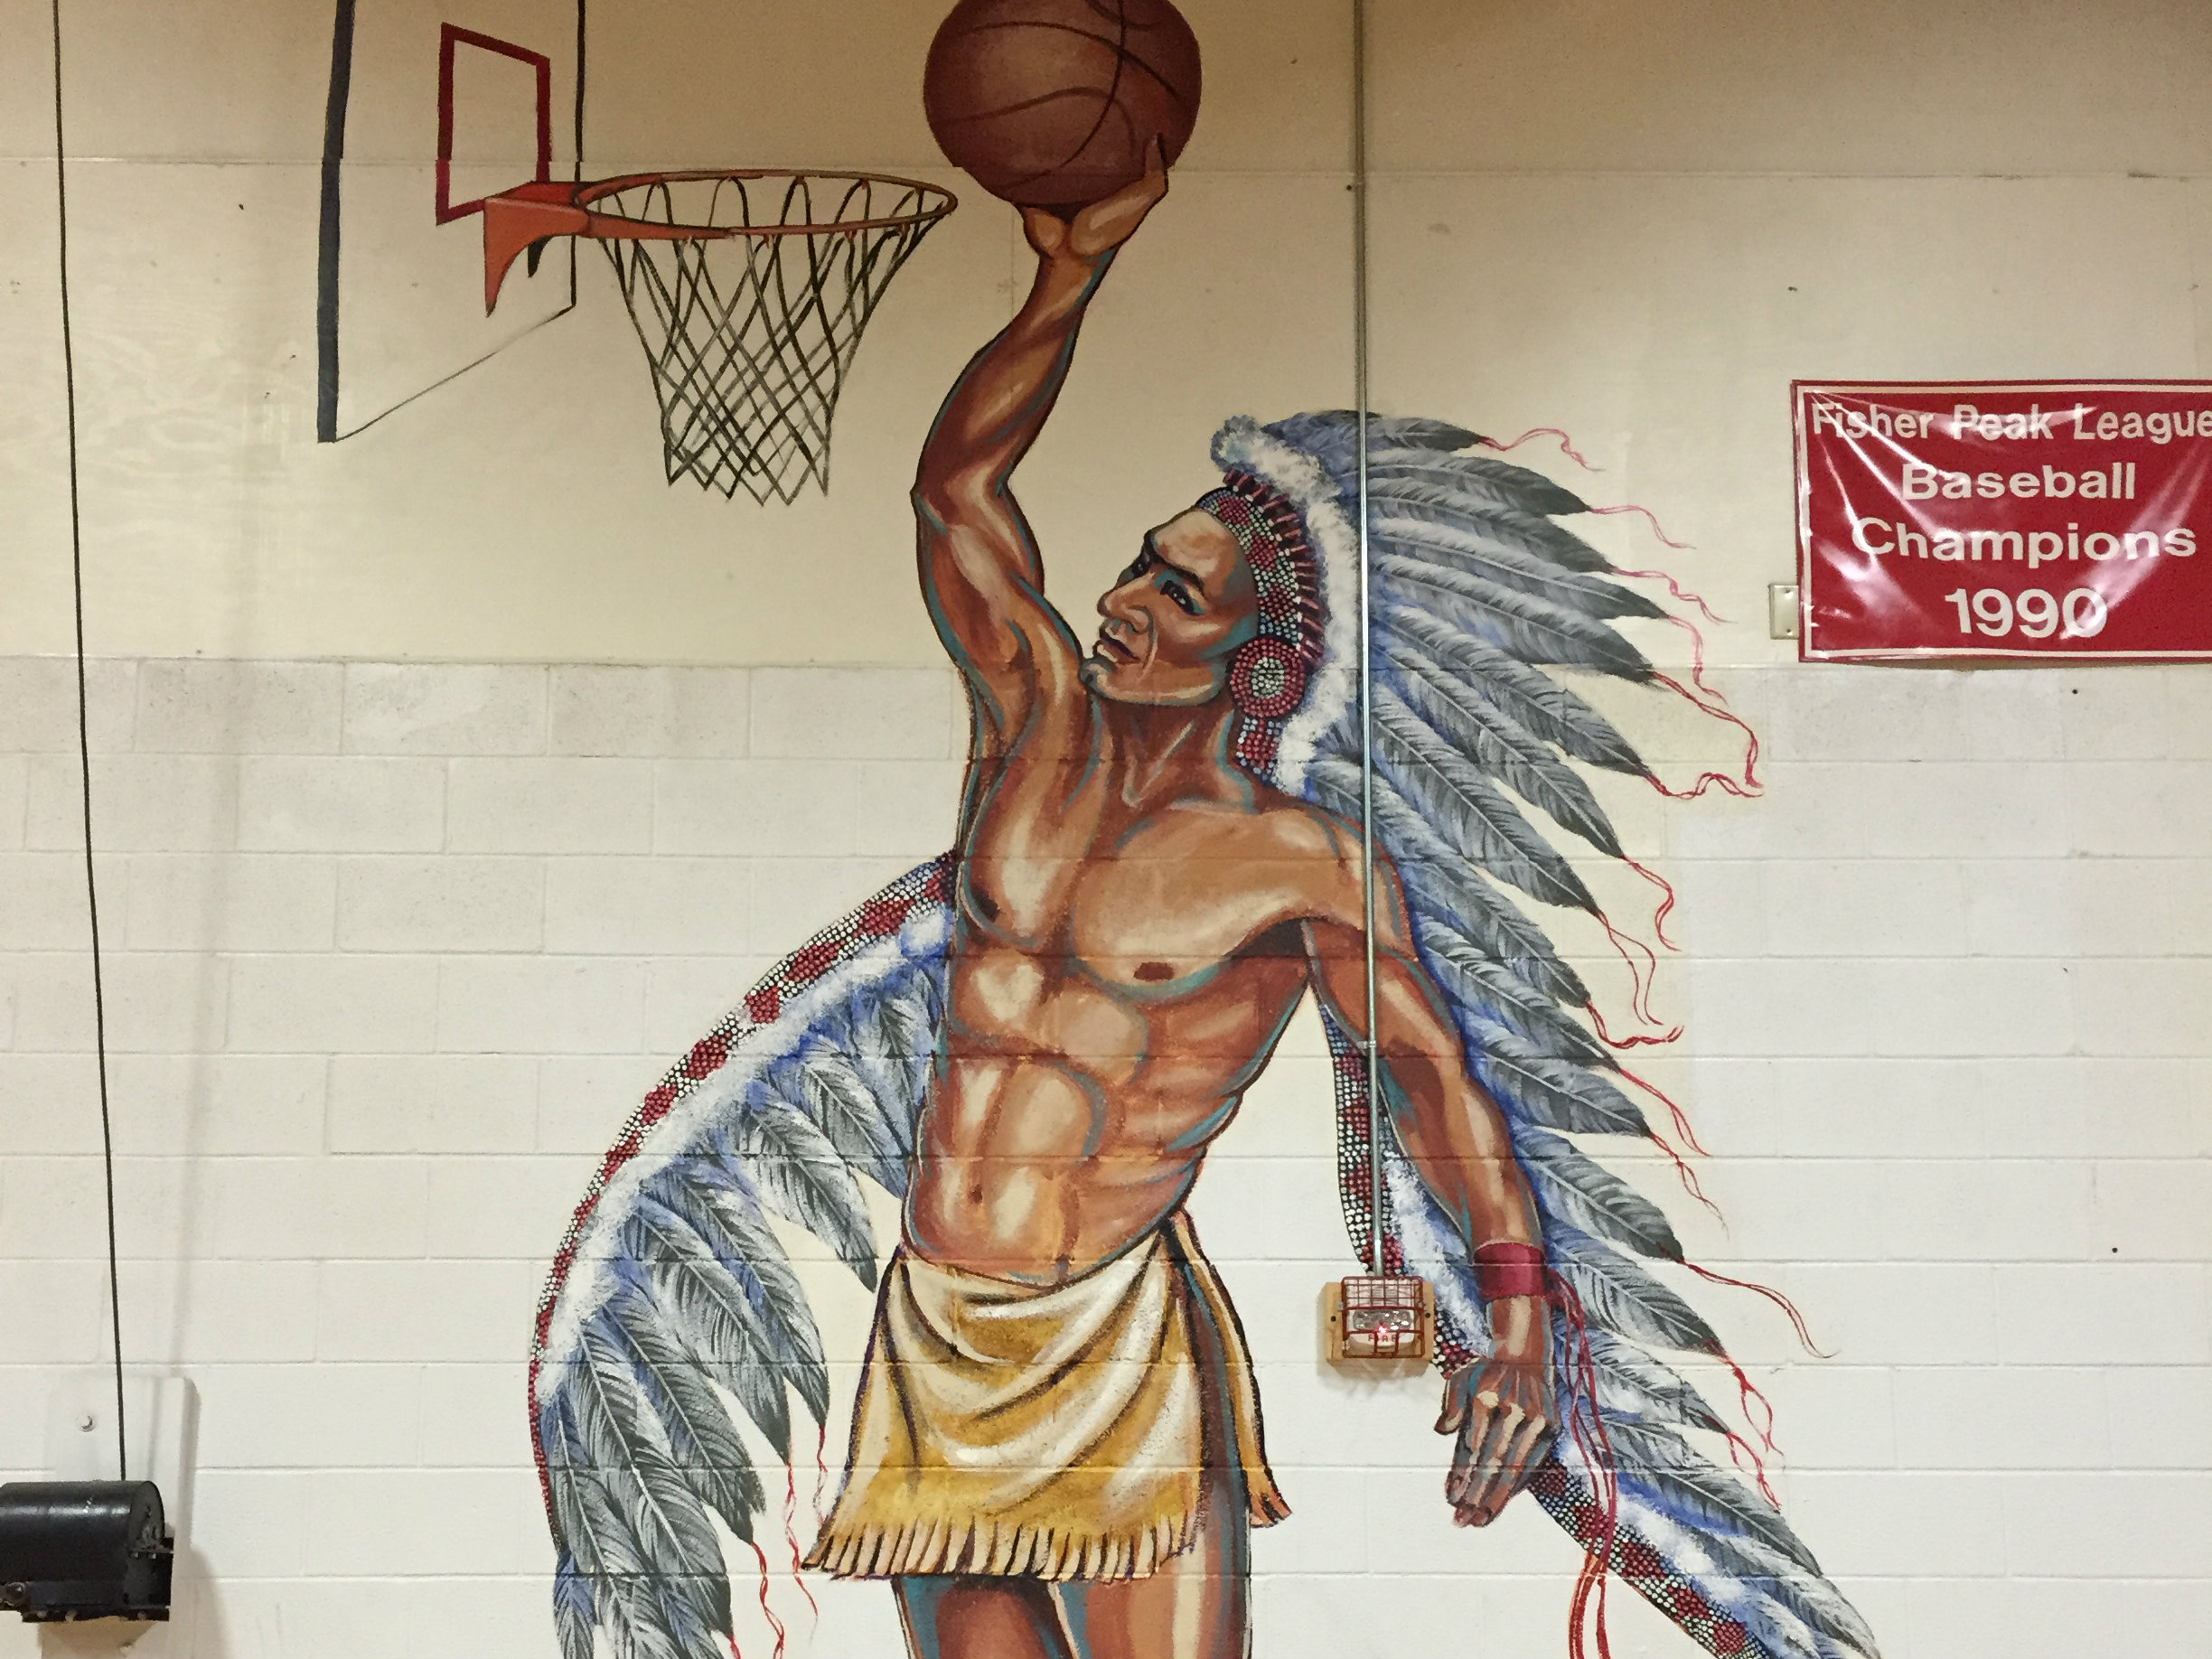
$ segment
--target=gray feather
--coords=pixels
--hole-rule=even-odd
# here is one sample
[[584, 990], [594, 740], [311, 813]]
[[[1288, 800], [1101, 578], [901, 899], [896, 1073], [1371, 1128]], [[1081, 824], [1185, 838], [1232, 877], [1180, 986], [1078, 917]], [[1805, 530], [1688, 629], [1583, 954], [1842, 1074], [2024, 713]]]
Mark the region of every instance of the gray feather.
[[1464, 1016], [1476, 1028], [1473, 1060], [1511, 1113], [1523, 1122], [1566, 1132], [1651, 1138], [1650, 1125], [1640, 1109], [1611, 1083], [1581, 1066], [1549, 1056], [1502, 1026], [1480, 1026], [1471, 1016]]
[[608, 1587], [614, 1579], [642, 1569], [643, 1562], [624, 1519], [606, 1491], [606, 1479], [622, 1475], [619, 1462], [603, 1476], [590, 1449], [595, 1440], [613, 1445], [611, 1429], [587, 1433], [577, 1420], [591, 1413], [597, 1391], [582, 1395], [564, 1380], [554, 1404], [540, 1413], [540, 1439], [555, 1521], [561, 1545], [576, 1559], [580, 1575], [595, 1588], [596, 1616], [614, 1625], [622, 1608]]
[[1617, 1470], [1672, 1496], [1687, 1491], [1719, 1521], [1734, 1523], [1724, 1530], [1745, 1532], [1805, 1570], [1818, 1574], [1818, 1562], [1777, 1513], [1764, 1498], [1704, 1458], [1671, 1429], [1636, 1421], [1607, 1421], [1605, 1426]]
[[1420, 664], [1433, 679], [1456, 684], [1466, 696], [1487, 703], [1499, 716], [1524, 729], [1532, 737], [1552, 744], [1575, 759], [1634, 776], [1651, 775], [1640, 757], [1611, 723], [1547, 673], [1521, 661], [1485, 640], [1454, 628], [1422, 609], [1392, 605], [1384, 608], [1384, 649]]
[[642, 1659], [701, 1659], [716, 1651], [712, 1637], [731, 1630], [728, 1588], [721, 1569], [720, 1548], [703, 1508], [677, 1475], [654, 1434], [654, 1424], [617, 1347], [605, 1333], [587, 1324], [582, 1336], [586, 1363], [577, 1374], [579, 1388], [597, 1394], [586, 1428], [596, 1429], [588, 1448], [627, 1538], [623, 1556], [634, 1556], [635, 1565], [608, 1577], [616, 1599], [647, 1604], [629, 1620], [632, 1644]]
[[[604, 1317], [586, 1326], [581, 1339], [590, 1380], [603, 1390], [605, 1420], [620, 1438], [620, 1457], [599, 1459], [602, 1471], [619, 1467], [637, 1481], [637, 1490], [629, 1495], [633, 1534], [645, 1545], [649, 1562], [673, 1577], [701, 1574], [720, 1567], [720, 1549], [701, 1500], [680, 1472], [664, 1437], [668, 1425], [653, 1410], [642, 1378], [631, 1368], [629, 1345]], [[711, 1611], [713, 1626], [726, 1633], [730, 1617], [726, 1598]]]
[[[818, 1425], [827, 1421], [828, 1380], [821, 1339], [812, 1312], [800, 1282], [761, 1210], [733, 1195], [725, 1193], [717, 1203], [717, 1211], [730, 1229], [734, 1245], [755, 1275], [766, 1325], [777, 1340], [771, 1373], [762, 1380], [764, 1386], [773, 1385], [777, 1409], [783, 1408], [785, 1384], [796, 1389]], [[777, 1440], [777, 1450], [789, 1461], [788, 1443]]]
[[[1500, 780], [1568, 830], [1610, 856], [1620, 858], [1625, 853], [1604, 811], [1581, 778], [1546, 745], [1487, 705], [1420, 663], [1390, 653], [1385, 661], [1400, 672], [1387, 677], [1378, 692], [1378, 704], [1393, 699], [1487, 774]], [[1402, 690], [1392, 690], [1386, 680], [1397, 679]]]
[[1587, 541], [1543, 513], [1492, 505], [1451, 488], [1417, 483], [1386, 482], [1378, 486], [1371, 480], [1371, 510], [1493, 539], [1570, 571], [1611, 575], [1616, 567]]
[[1823, 1659], [1876, 1659], [1878, 1649], [1874, 1635], [1854, 1607], [1817, 1570], [1809, 1570], [1750, 1532], [1716, 1532], [1706, 1545], [1722, 1578], [1747, 1593], [1768, 1598], [1813, 1633], [1813, 1649]]
[[1546, 1210], [1593, 1236], [1603, 1238], [1647, 1257], [1679, 1261], [1682, 1258], [1682, 1248], [1664, 1214], [1647, 1198], [1561, 1138], [1532, 1128], [1514, 1137], [1514, 1148], [1524, 1169], [1541, 1189]]
[[[788, 1460], [789, 1412], [784, 1382], [805, 1369], [803, 1358], [795, 1362], [788, 1354], [788, 1340], [779, 1341], [765, 1309], [756, 1306], [723, 1259], [686, 1226], [672, 1225], [668, 1211], [652, 1212], [642, 1207], [628, 1225], [643, 1233], [633, 1255], [645, 1265], [661, 1313], [681, 1327], [687, 1346], [714, 1366], [716, 1377], [731, 1389], [765, 1438]], [[813, 1366], [820, 1368], [819, 1337], [814, 1337]]]
[[742, 1539], [751, 1539], [753, 1519], [765, 1505], [764, 1486], [725, 1407], [711, 1385], [712, 1368], [682, 1348], [650, 1300], [619, 1298], [611, 1309], [614, 1327], [668, 1436], [672, 1464], [687, 1486]]
[[1695, 1388], [1669, 1367], [1635, 1345], [1602, 1330], [1587, 1331], [1597, 1376], [1598, 1401], [1608, 1416], [1625, 1415], [1721, 1434], [1728, 1433], [1728, 1424]]
[[1821, 1648], [1824, 1658], [1832, 1653], [1851, 1659], [1874, 1659], [1878, 1646], [1871, 1629], [1855, 1609], [1817, 1570], [1808, 1570], [1793, 1554], [1776, 1549], [1754, 1533], [1724, 1535], [1712, 1545], [1712, 1554], [1738, 1582], [1773, 1598], [1828, 1644]]
[[1387, 491], [1404, 485], [1423, 486], [1446, 491], [1463, 500], [1534, 515], [1551, 516], [1586, 512], [1589, 507], [1580, 498], [1539, 473], [1506, 462], [1461, 455], [1447, 456], [1386, 448], [1378, 453], [1371, 449], [1369, 473], [1371, 496], [1378, 486]]
[[1552, 1266], [1568, 1280], [1580, 1298], [1589, 1322], [1619, 1336], [1654, 1345], [1716, 1355], [1724, 1351], [1712, 1329], [1689, 1305], [1640, 1266], [1570, 1225], [1547, 1222], [1544, 1238]]
[[[1871, 1635], [1833, 1588], [1755, 1537], [1739, 1508], [1758, 1502], [1712, 1466], [1696, 1459], [1685, 1479], [1661, 1467], [1681, 1455], [1638, 1446], [1620, 1459], [1629, 1471], [1620, 1483], [1621, 1513], [1617, 1551], [1638, 1542], [1664, 1561], [1673, 1578], [1634, 1577], [1629, 1583], [1671, 1619], [1684, 1622], [1673, 1593], [1674, 1583], [1683, 1578], [1717, 1610], [1748, 1626], [1744, 1654], [1754, 1659], [1879, 1659]], [[1538, 1501], [1571, 1532], [1575, 1530], [1574, 1505], [1592, 1501], [1589, 1482], [1576, 1470], [1568, 1492]], [[1697, 1541], [1696, 1555], [1655, 1546], [1654, 1541], [1677, 1529], [1688, 1531]], [[1656, 1530], [1645, 1521], [1647, 1514], [1664, 1523]]]
[[852, 1170], [813, 1121], [787, 1103], [770, 1100], [747, 1113], [732, 1132], [736, 1145], [769, 1207], [826, 1242], [871, 1290], [876, 1283], [876, 1262], [872, 1224]]
[[826, 1032], [832, 1044], [847, 1056], [869, 1095], [878, 1102], [887, 1119], [912, 1114], [911, 1075], [904, 1058], [894, 1051], [896, 1037], [887, 1027], [880, 1003], [858, 998], [846, 1011], [842, 1027]]
[[[1547, 935], [1470, 867], [1467, 861], [1385, 783], [1374, 792], [1377, 831], [1401, 881], [1420, 897], [1420, 907], [1444, 914], [1465, 930], [1478, 949], [1542, 993], [1578, 1006], [1589, 1000], [1589, 992], [1574, 971], [1559, 958]], [[1360, 775], [1357, 764], [1332, 757], [1316, 761], [1309, 773], [1309, 786], [1319, 803], [1355, 824], [1360, 819]]]
[[1488, 872], [1542, 902], [1595, 911], [1595, 899], [1570, 865], [1466, 758], [1436, 734], [1394, 694], [1383, 689], [1375, 700], [1373, 736], [1377, 764], [1431, 824], [1455, 833], [1467, 855]]
[[893, 1120], [916, 1116], [923, 1101], [917, 1086], [925, 1072], [918, 1072], [913, 1049], [918, 1036], [910, 1024], [911, 1015], [902, 1018], [896, 1011], [900, 999], [886, 995], [861, 1011], [852, 1025], [853, 1054], [866, 1070], [872, 1089]]
[[[926, 1102], [933, 1077], [942, 1018], [942, 1001], [933, 975], [921, 970], [898, 994], [886, 998], [881, 1012], [895, 1051], [903, 1056], [909, 1083], [906, 1105], [904, 1148], [912, 1151], [912, 1126]], [[902, 1163], [895, 1195], [904, 1195], [906, 1170]]]
[[[608, 1634], [610, 1649], [617, 1659], [693, 1659], [674, 1628], [686, 1616], [671, 1618], [650, 1593], [640, 1594], [640, 1586], [650, 1584], [651, 1570], [643, 1545], [633, 1535], [624, 1505], [614, 1497], [614, 1486], [626, 1478], [626, 1470], [617, 1467], [603, 1472], [589, 1451], [578, 1447], [575, 1461], [548, 1464], [548, 1484], [563, 1540], [573, 1547], [581, 1539], [589, 1553], [580, 1559], [579, 1571], [592, 1585], [595, 1618]], [[582, 1653], [588, 1659], [593, 1648], [587, 1639]]]
[[1653, 670], [1648, 660], [1608, 624], [1468, 575], [1398, 555], [1378, 553], [1372, 563], [1375, 573], [1393, 590], [1410, 599], [1420, 596], [1404, 591], [1415, 588], [1436, 609], [1525, 662], [1579, 667], [1638, 681], [1647, 680]]
[[[1352, 409], [1304, 412], [1269, 425], [1265, 429], [1277, 437], [1321, 455], [1350, 456], [1360, 416]], [[1371, 412], [1368, 417], [1371, 444], [1380, 442], [1414, 449], [1458, 451], [1482, 441], [1476, 434], [1452, 424], [1426, 417], [1382, 416]]]
[[1544, 599], [1566, 610], [1598, 619], [1626, 617], [1661, 619], [1668, 614], [1647, 597], [1592, 573], [1564, 570], [1542, 551], [1532, 551], [1512, 539], [1411, 515], [1382, 514], [1371, 520], [1371, 537], [1385, 551], [1446, 566], [1497, 585]]
[[1477, 1008], [1487, 1008], [1522, 1029], [1522, 1034], [1545, 1055], [1596, 1068], [1613, 1068], [1615, 1060], [1589, 1032], [1567, 1015], [1552, 998], [1531, 989], [1523, 979], [1487, 958], [1444, 923], [1426, 914], [1413, 916], [1416, 938], [1429, 972], [1456, 1000]]
[[[1445, 422], [1420, 418], [1369, 415], [1367, 429], [1370, 477], [1431, 483], [1462, 499], [1494, 502], [1534, 513], [1579, 513], [1588, 508], [1578, 497], [1543, 474], [1494, 457], [1454, 454], [1481, 441], [1475, 434]], [[1339, 481], [1356, 475], [1359, 417], [1354, 411], [1309, 412], [1270, 424], [1267, 431], [1316, 455]]]
[[564, 1659], [593, 1659], [595, 1598], [590, 1579], [579, 1570], [572, 1553], [564, 1547], [558, 1550], [553, 1603], [556, 1635]]
[[809, 1054], [799, 1066], [801, 1098], [815, 1123], [842, 1158], [876, 1178], [886, 1190], [904, 1190], [906, 1139], [848, 1061], [827, 1049]]

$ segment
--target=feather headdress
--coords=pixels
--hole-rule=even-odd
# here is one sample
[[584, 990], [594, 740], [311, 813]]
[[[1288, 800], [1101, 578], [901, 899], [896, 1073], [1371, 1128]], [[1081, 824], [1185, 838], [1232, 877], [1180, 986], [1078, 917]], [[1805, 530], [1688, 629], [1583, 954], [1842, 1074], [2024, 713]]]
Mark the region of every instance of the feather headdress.
[[[1649, 682], [1658, 674], [1614, 622], [1668, 614], [1617, 580], [1608, 561], [1554, 520], [1588, 510], [1576, 496], [1537, 473], [1469, 451], [1476, 435], [1437, 421], [1370, 417], [1367, 458], [1373, 837], [1400, 876], [1421, 962], [1448, 1000], [1470, 1073], [1499, 1104], [1535, 1202], [1559, 1297], [1553, 1371], [1566, 1428], [1532, 1486], [1540, 1504], [1585, 1547], [1590, 1565], [1578, 1589], [1570, 1646], [1581, 1649], [1584, 1604], [1616, 1572], [1713, 1653], [1788, 1659], [1865, 1659], [1873, 1637], [1767, 1496], [1715, 1464], [1689, 1436], [1729, 1433], [1725, 1420], [1659, 1355], [1672, 1350], [1729, 1363], [1713, 1328], [1644, 1263], [1685, 1260], [1664, 1212], [1569, 1139], [1586, 1135], [1659, 1139], [1607, 1045], [1575, 1016], [1592, 1000], [1581, 978], [1512, 895], [1602, 916], [1593, 894], [1523, 804], [1607, 858], [1626, 858], [1607, 816], [1572, 762], [1657, 781], [1625, 736], [1549, 670]], [[1266, 504], [1287, 503], [1318, 564], [1324, 623], [1304, 701], [1259, 743], [1241, 733], [1237, 755], [1266, 782], [1356, 823], [1362, 816], [1357, 417], [1340, 411], [1223, 425], [1212, 452], [1233, 487]], [[1381, 1113], [1384, 1268], [1425, 1276], [1436, 1287], [1441, 1364], [1449, 1369], [1489, 1352], [1488, 1326], [1467, 1252]], [[1340, 1190], [1350, 1235], [1363, 1245], [1371, 1229], [1369, 1078], [1361, 1047], [1325, 1014], [1337, 1077]]]

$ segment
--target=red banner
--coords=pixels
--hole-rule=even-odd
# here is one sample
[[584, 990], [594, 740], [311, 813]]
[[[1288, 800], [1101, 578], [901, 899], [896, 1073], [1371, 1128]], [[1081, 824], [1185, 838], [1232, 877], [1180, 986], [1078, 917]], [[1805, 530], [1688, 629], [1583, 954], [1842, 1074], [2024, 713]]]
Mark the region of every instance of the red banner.
[[1795, 384], [1801, 660], [2045, 658], [2057, 661], [2212, 658], [2212, 385], [2190, 381]]

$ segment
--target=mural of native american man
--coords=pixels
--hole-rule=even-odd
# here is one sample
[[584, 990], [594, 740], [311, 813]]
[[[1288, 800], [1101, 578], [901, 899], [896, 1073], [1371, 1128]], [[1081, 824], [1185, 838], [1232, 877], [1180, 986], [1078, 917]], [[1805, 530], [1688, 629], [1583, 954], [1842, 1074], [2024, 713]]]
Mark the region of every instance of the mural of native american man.
[[[1145, 535], [1087, 645], [1045, 596], [1043, 562], [1008, 485], [1066, 381], [1086, 305], [1167, 183], [1157, 162], [1148, 178], [1071, 217], [1025, 211], [1037, 275], [1021, 312], [961, 375], [925, 442], [914, 494], [923, 599], [970, 695], [972, 742], [957, 844], [791, 954], [645, 1098], [580, 1205], [537, 1315], [531, 1413], [558, 1561], [553, 1604], [567, 1659], [710, 1659], [731, 1650], [723, 1531], [748, 1542], [768, 1500], [736, 1416], [789, 1461], [795, 1397], [825, 1427], [830, 1389], [820, 1336], [770, 1217], [813, 1233], [878, 1295], [840, 1494], [807, 1560], [832, 1575], [888, 1581], [912, 1654], [924, 1659], [1223, 1659], [1247, 1653], [1249, 1531], [1289, 1514], [1265, 1462], [1256, 1389], [1237, 1320], [1183, 1209], [1204, 1158], [1308, 992], [1317, 997], [1337, 1064], [1349, 1220], [1382, 1204], [1386, 1265], [1434, 1282], [1443, 1366], [1444, 1500], [1463, 1525], [1484, 1526], [1525, 1487], [1586, 1549], [1569, 1642], [1617, 1573], [1714, 1654], [1866, 1659], [1873, 1638], [1768, 1499], [1713, 1463], [1689, 1433], [1729, 1434], [1724, 1420], [1653, 1350], [1726, 1357], [1711, 1326], [1637, 1261], [1682, 1259], [1666, 1219], [1570, 1137], [1656, 1135], [1627, 1092], [1579, 976], [1505, 891], [1596, 912], [1590, 891], [1507, 792], [1609, 858], [1623, 850], [1576, 764], [1651, 777], [1631, 744], [1551, 670], [1650, 682], [1657, 672], [1612, 621], [1664, 615], [1555, 520], [1584, 504], [1441, 422], [1375, 418], [1369, 428], [1375, 954], [1383, 1191], [1366, 1185], [1357, 418], [1339, 412], [1225, 424], [1214, 442], [1223, 483]], [[858, 1182], [904, 1200], [904, 1237], [881, 1262]]]

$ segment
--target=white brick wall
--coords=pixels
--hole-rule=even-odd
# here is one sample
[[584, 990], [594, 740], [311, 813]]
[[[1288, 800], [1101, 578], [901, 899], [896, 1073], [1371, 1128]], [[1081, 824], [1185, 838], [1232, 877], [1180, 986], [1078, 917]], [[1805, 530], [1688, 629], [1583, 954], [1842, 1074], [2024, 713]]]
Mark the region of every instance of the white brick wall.
[[[639, 1092], [775, 955], [950, 836], [961, 736], [951, 680], [935, 671], [148, 662], [93, 665], [95, 770], [129, 1358], [186, 1370], [204, 1396], [187, 1615], [136, 1651], [210, 1659], [544, 1655], [548, 1558], [520, 1406], [525, 1333], [544, 1263], [595, 1161]], [[1681, 1051], [1648, 1063], [1700, 1122], [1725, 1233], [1640, 1164], [1704, 1259], [1784, 1285], [1834, 1358], [1810, 1362], [1756, 1300], [1698, 1292], [1779, 1410], [1791, 1514], [1898, 1656], [2200, 1651], [2212, 1618], [2212, 1314], [2205, 1215], [2212, 1212], [2211, 674], [2189, 669], [1991, 675], [1771, 667], [1726, 677], [1739, 704], [1764, 711], [1769, 794], [1757, 804], [1621, 795], [1625, 823], [1682, 889], [1681, 939], [1659, 996], [1690, 1021]], [[1555, 1652], [1571, 1551], [1542, 1517], [1516, 1513], [1474, 1546], [1442, 1522], [1428, 1384], [1334, 1377], [1313, 1364], [1317, 1287], [1346, 1264], [1331, 1180], [1326, 1067], [1302, 1026], [1215, 1157], [1197, 1206], [1261, 1363], [1271, 1448], [1297, 1516], [1257, 1542], [1259, 1641], [1269, 1655], [1372, 1653], [1373, 1566], [1412, 1618], [1482, 1630], [1488, 1652]], [[104, 1349], [105, 1312], [71, 680], [62, 662], [0, 660], [0, 1475], [36, 1470], [46, 1389]], [[880, 1593], [824, 1586], [817, 1653], [882, 1658], [895, 1639]], [[867, 1299], [849, 1284], [823, 1310], [844, 1388], [858, 1354]], [[1617, 1652], [1682, 1652], [1626, 1595], [1616, 1598]], [[1711, 737], [1654, 706], [1654, 752], [1682, 766]], [[785, 1573], [769, 1587], [778, 1617], [807, 1618]]]
[[548, 672], [540, 668], [507, 666], [426, 670], [415, 666], [354, 663], [345, 669], [343, 749], [351, 755], [536, 755], [545, 749]]

